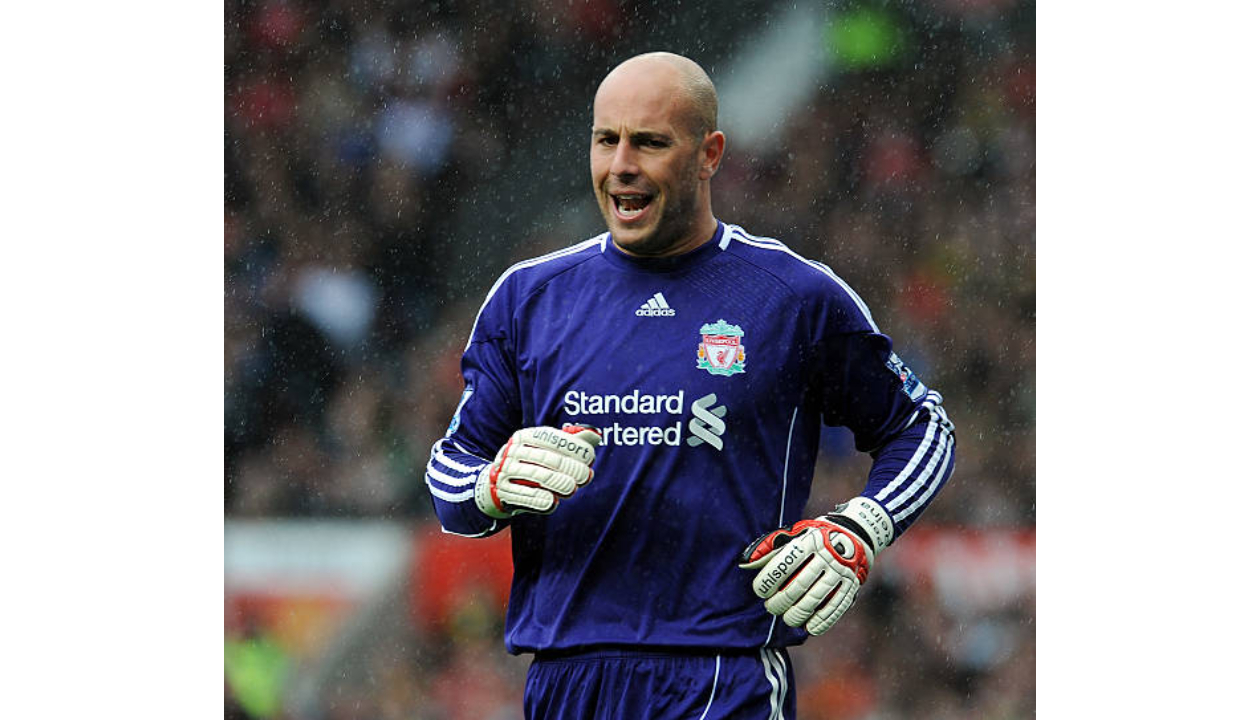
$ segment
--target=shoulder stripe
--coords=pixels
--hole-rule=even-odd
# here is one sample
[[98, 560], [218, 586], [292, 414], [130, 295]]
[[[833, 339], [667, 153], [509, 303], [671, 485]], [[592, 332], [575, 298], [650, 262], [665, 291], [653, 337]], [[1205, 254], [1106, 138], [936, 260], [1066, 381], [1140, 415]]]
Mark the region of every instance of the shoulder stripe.
[[881, 332], [874, 320], [868, 307], [858, 294], [842, 279], [823, 263], [805, 258], [793, 251], [780, 241], [770, 238], [752, 236], [739, 225], [729, 226], [733, 238], [745, 244], [762, 249], [773, 250], [785, 253], [797, 260], [823, 273], [841, 287], [849, 296], [862, 313], [874, 332]]
[[600, 245], [602, 253], [604, 247], [605, 237], [608, 233], [603, 233], [580, 243], [541, 256], [516, 263], [506, 270], [493, 285], [483, 301], [474, 320], [465, 351], [471, 344], [472, 338], [483, 311], [491, 299], [506, 279], [519, 270], [543, 264], [547, 262], [584, 251], [596, 245]]

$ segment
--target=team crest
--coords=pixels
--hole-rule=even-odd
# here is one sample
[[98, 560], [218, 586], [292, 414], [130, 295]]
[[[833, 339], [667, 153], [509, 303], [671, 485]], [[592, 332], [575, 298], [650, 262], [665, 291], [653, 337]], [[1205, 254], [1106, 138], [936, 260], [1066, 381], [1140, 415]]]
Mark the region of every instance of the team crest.
[[700, 330], [702, 339], [697, 352], [699, 369], [703, 369], [714, 375], [727, 376], [745, 372], [745, 349], [741, 342], [744, 332], [738, 325], [732, 325], [720, 319], [715, 323], [704, 324]]

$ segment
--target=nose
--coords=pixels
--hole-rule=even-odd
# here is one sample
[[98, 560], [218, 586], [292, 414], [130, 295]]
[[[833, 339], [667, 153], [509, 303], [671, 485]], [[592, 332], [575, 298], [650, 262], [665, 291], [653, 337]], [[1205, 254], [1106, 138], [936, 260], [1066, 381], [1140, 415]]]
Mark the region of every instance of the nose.
[[612, 162], [610, 166], [610, 173], [616, 176], [634, 176], [639, 174], [635, 153], [632, 143], [627, 138], [622, 138], [618, 143], [613, 155]]

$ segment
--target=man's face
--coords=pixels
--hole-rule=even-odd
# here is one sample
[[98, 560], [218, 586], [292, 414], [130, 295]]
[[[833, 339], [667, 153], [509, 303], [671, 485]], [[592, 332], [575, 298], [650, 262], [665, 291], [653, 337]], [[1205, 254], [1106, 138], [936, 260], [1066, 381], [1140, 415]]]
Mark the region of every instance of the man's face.
[[610, 76], [596, 95], [590, 153], [591, 174], [596, 197], [614, 242], [625, 251], [641, 256], [666, 255], [686, 245], [702, 227], [704, 208], [700, 207], [702, 153], [699, 141], [688, 126], [688, 104], [669, 77], [651, 68], [637, 72]]

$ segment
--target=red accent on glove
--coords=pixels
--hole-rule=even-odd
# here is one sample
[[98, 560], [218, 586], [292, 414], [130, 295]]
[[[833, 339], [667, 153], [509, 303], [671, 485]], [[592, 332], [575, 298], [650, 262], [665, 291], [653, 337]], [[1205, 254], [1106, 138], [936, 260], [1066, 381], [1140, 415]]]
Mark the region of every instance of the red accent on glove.
[[[795, 530], [799, 527], [817, 527], [824, 533], [825, 545], [837, 562], [853, 569], [860, 583], [865, 583], [869, 570], [869, 562], [867, 558], [863, 542], [851, 531], [836, 524], [827, 521], [813, 519], [800, 521], [791, 529]], [[830, 532], [839, 532], [848, 536], [852, 541], [854, 548], [854, 557], [850, 559], [840, 555], [830, 538]]]
[[578, 423], [564, 423], [561, 429], [564, 432], [570, 434], [577, 434], [585, 430], [588, 430], [593, 432], [600, 436], [602, 441], [602, 434], [598, 428], [590, 425]]
[[[825, 540], [824, 545], [839, 563], [852, 569], [860, 582], [865, 584], [869, 570], [869, 562], [862, 542], [852, 531], [830, 522], [816, 519], [805, 519], [799, 521], [789, 528], [772, 531], [763, 537], [747, 556], [744, 562], [750, 562], [761, 558], [776, 550], [810, 529], [817, 528], [822, 532]], [[831, 532], [839, 532], [851, 537], [855, 550], [853, 558], [846, 558], [842, 556], [832, 542], [830, 536]]]
[[793, 537], [788, 530], [782, 529], [776, 529], [765, 534], [750, 551], [745, 552], [742, 562], [747, 563], [756, 561], [775, 551], [780, 545], [776, 545], [776, 540], [781, 536], [785, 538], [784, 544]]
[[497, 489], [498, 476], [507, 458], [507, 452], [513, 440], [510, 439], [504, 447], [497, 461], [490, 471], [489, 476], [489, 482], [490, 496], [495, 508], [501, 512], [508, 512], [503, 506], [498, 496]]

